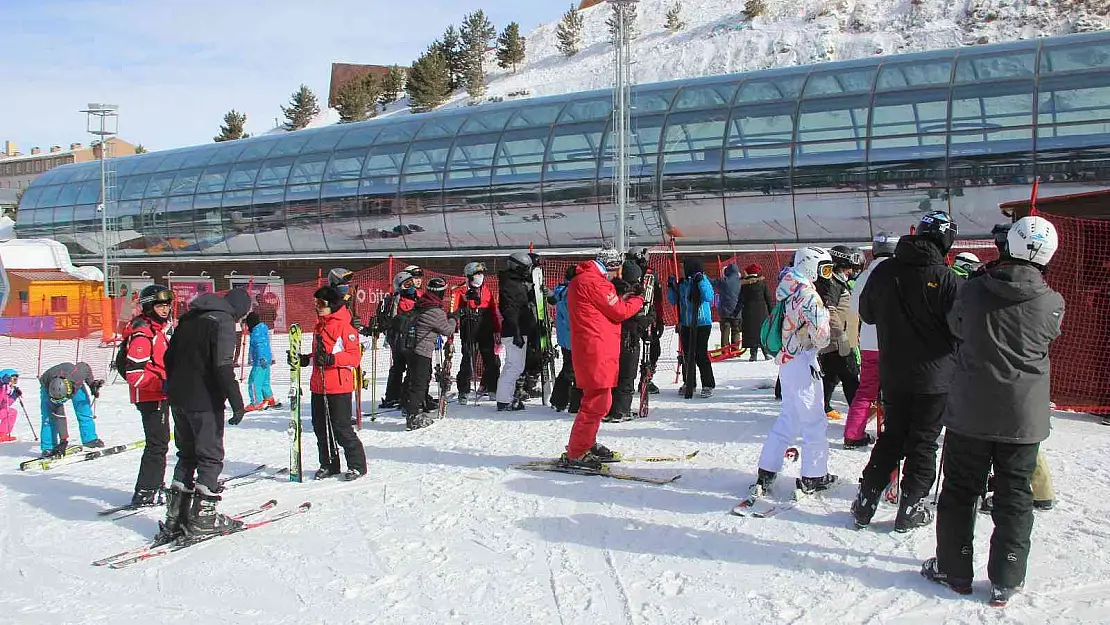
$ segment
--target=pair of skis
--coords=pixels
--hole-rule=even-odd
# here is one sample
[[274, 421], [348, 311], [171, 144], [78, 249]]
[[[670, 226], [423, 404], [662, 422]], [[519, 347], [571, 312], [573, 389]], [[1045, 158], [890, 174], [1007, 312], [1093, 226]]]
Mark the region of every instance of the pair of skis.
[[[664, 485], [672, 483], [680, 478], [681, 474], [662, 477], [653, 477], [612, 470], [609, 464], [604, 465], [601, 469], [596, 470], [582, 467], [564, 466], [557, 460], [537, 460], [510, 464], [511, 468], [528, 471], [551, 472], [587, 476], [596, 476], [628, 481], [660, 485]], [[686, 454], [675, 456], [623, 456], [617, 453], [615, 462], [651, 462], [655, 463], [687, 461], [695, 457], [699, 451], [694, 451]]]
[[[437, 403], [437, 414], [439, 419], [445, 418], [451, 382], [455, 379], [451, 375], [454, 350], [454, 332], [445, 341], [442, 352], [442, 360], [436, 367], [435, 375], [439, 388], [439, 395]], [[455, 288], [453, 289], [449, 298], [449, 314], [454, 315], [456, 308]]]
[[[650, 385], [654, 372], [651, 360], [651, 328], [645, 330], [641, 340], [641, 348], [639, 372], [640, 376], [638, 390], [639, 397], [638, 418], [646, 418], [649, 414], [649, 395]], [[639, 315], [644, 316], [650, 315], [654, 301], [655, 292], [658, 278], [652, 269], [648, 268], [644, 271], [642, 282], [644, 303]]]
[[[288, 466], [269, 474], [263, 474], [268, 465], [262, 464], [245, 472], [220, 479], [218, 485], [221, 491], [229, 490], [264, 480], [287, 476], [289, 472]], [[98, 516], [107, 516], [119, 513], [126, 513], [112, 518], [113, 521], [129, 517], [139, 513], [146, 508], [162, 506], [164, 502], [160, 493], [156, 503], [136, 505], [130, 503], [105, 509], [98, 512]]]
[[540, 372], [542, 389], [541, 404], [547, 406], [553, 388], [553, 384], [556, 376], [554, 364], [556, 353], [552, 340], [552, 320], [549, 314], [547, 302], [544, 294], [545, 280], [543, 269], [538, 264], [533, 267], [531, 275], [533, 291], [533, 303], [539, 328], [539, 349], [541, 360], [541, 368]]
[[293, 324], [289, 327], [290, 381], [289, 396], [291, 420], [288, 430], [290, 441], [289, 480], [295, 482], [302, 482], [302, 439], [301, 402], [302, 398], [300, 357], [303, 337], [303, 333], [299, 324]]
[[130, 450], [144, 448], [146, 443], [145, 439], [126, 444], [91, 450], [79, 447], [72, 454], [68, 449], [65, 456], [58, 458], [37, 458], [21, 462], [18, 468], [22, 471], [33, 469], [47, 470], [76, 463], [85, 462], [108, 456], [119, 454]]

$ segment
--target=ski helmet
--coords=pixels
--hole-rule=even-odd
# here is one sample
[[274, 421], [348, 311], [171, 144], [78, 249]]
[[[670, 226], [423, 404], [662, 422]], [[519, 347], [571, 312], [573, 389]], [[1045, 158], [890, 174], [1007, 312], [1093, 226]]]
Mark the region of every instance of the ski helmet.
[[424, 276], [424, 272], [422, 268], [416, 265], [409, 265], [404, 268], [403, 271], [407, 272], [414, 278], [421, 278]]
[[1007, 241], [1008, 253], [1011, 258], [1030, 262], [1042, 268], [1048, 265], [1058, 248], [1059, 242], [1056, 230], [1052, 223], [1043, 217], [1035, 216], [1026, 216], [1015, 222], [1008, 232]]
[[447, 281], [440, 277], [434, 277], [429, 280], [426, 286], [426, 290], [440, 296], [447, 290]]
[[601, 264], [609, 271], [617, 271], [621, 266], [623, 262], [623, 256], [620, 251], [610, 246], [607, 246], [600, 249], [595, 256], [595, 260]]
[[72, 382], [66, 378], [62, 377], [56, 377], [51, 380], [48, 386], [48, 394], [51, 401], [56, 404], [60, 404], [64, 402], [74, 395], [74, 387]]
[[343, 296], [336, 287], [329, 286], [325, 286], [318, 289], [314, 292], [314, 297], [317, 301], [322, 302], [334, 313], [343, 307]]
[[846, 245], [837, 245], [828, 250], [834, 264], [834, 268], [849, 268], [855, 265], [854, 251]]
[[510, 270], [515, 270], [524, 273], [530, 270], [532, 266], [532, 257], [526, 252], [515, 252], [508, 257], [508, 266]]
[[873, 237], [872, 246], [872, 254], [876, 257], [889, 257], [895, 255], [895, 250], [900, 239], [898, 235], [885, 232], [879, 232]]
[[399, 292], [408, 287], [413, 286], [413, 276], [407, 271], [400, 271], [394, 277], [392, 282], [393, 292]]
[[336, 287], [348, 284], [355, 274], [346, 268], [333, 268], [328, 275], [328, 282], [329, 286]]
[[7, 384], [11, 383], [13, 379], [18, 379], [19, 375], [17, 370], [12, 369], [5, 369], [0, 372], [0, 384]]
[[793, 267], [812, 283], [819, 277], [831, 277], [833, 262], [832, 258], [828, 251], [820, 247], [812, 246], [797, 250], [794, 257]]
[[970, 252], [962, 252], [955, 257], [953, 264], [954, 267], [960, 269], [969, 274], [975, 271], [981, 264], [980, 259], [974, 254]]
[[940, 247], [943, 253], [947, 253], [951, 248], [958, 233], [958, 228], [945, 211], [931, 211], [921, 218], [917, 232], [921, 236], [933, 241]]
[[172, 304], [174, 298], [173, 291], [162, 285], [147, 285], [140, 291], [139, 300], [143, 314], [152, 314], [154, 305], [161, 304]]
[[1008, 236], [1011, 226], [1009, 223], [1001, 223], [993, 226], [992, 230], [992, 234], [996, 248], [1001, 256], [1007, 255]]
[[464, 270], [465, 276], [469, 278], [476, 274], [486, 272], [486, 265], [481, 262], [470, 262], [465, 265]]

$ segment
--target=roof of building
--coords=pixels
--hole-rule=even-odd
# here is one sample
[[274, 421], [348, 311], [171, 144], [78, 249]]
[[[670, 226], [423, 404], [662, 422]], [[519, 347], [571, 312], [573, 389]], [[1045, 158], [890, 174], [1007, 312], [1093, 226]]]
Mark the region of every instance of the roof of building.
[[[0, 152], [0, 163], [10, 163], [38, 159], [53, 158], [77, 152], [94, 148], [100, 142], [94, 142], [91, 144], [82, 144], [78, 147], [61, 149], [53, 152], [48, 151], [42, 151], [37, 154], [23, 154], [16, 156], [6, 156]], [[129, 145], [133, 145], [128, 142], [117, 137], [112, 137], [108, 139], [109, 144], [123, 143]], [[110, 156], [113, 154], [111, 149], [108, 151]]]
[[64, 272], [59, 269], [52, 270], [48, 269], [40, 270], [8, 270], [8, 276], [33, 281], [86, 281], [81, 278]]

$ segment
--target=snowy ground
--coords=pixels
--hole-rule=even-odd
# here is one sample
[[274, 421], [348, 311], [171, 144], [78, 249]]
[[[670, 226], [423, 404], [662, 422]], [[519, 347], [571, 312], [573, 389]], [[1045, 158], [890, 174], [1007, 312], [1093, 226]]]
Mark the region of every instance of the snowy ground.
[[[231, 511], [276, 497], [284, 508], [309, 499], [315, 507], [305, 516], [121, 570], [92, 567], [90, 561], [138, 544], [154, 533], [160, 509], [113, 523], [97, 516], [97, 510], [129, 499], [140, 451], [41, 472], [19, 473], [16, 463], [37, 450], [29, 440], [0, 446], [0, 614], [4, 623], [550, 623], [881, 623], [1106, 622], [1110, 617], [1110, 531], [1104, 521], [1110, 514], [1110, 432], [1087, 415], [1059, 414], [1045, 449], [1052, 464], [1059, 502], [1057, 510], [1037, 514], [1027, 590], [1003, 612], [986, 606], [985, 556], [991, 519], [980, 515], [977, 551], [980, 579], [971, 598], [960, 597], [919, 577], [919, 563], [934, 552], [932, 528], [905, 535], [892, 532], [894, 508], [883, 506], [870, 530], [850, 530], [849, 501], [867, 452], [832, 449], [831, 470], [844, 478], [842, 487], [771, 519], [737, 518], [726, 513], [753, 479], [758, 451], [778, 409], [771, 390], [776, 370], [770, 362], [717, 364], [717, 396], [686, 401], [676, 397], [671, 358], [656, 376], [664, 392], [655, 398], [650, 420], [601, 427], [601, 442], [636, 454], [670, 454], [699, 448], [698, 458], [681, 465], [620, 466], [646, 474], [683, 473], [673, 486], [657, 486], [507, 469], [510, 462], [556, 455], [566, 443], [571, 418], [537, 405], [520, 414], [497, 414], [492, 406], [452, 407], [449, 418], [415, 434], [406, 432], [395, 412], [365, 426], [361, 434], [369, 457], [370, 476], [353, 483], [261, 482], [228, 491], [223, 507]], [[227, 475], [261, 464], [287, 465], [287, 412], [267, 412], [226, 430]], [[109, 445], [141, 439], [141, 428], [121, 383], [106, 387], [97, 427]], [[306, 424], [306, 469], [315, 470], [314, 437]], [[827, 434], [834, 444], [842, 438], [842, 425], [832, 423]], [[36, 385], [29, 375], [22, 384], [31, 396]], [[27, 436], [22, 415], [15, 434]]]

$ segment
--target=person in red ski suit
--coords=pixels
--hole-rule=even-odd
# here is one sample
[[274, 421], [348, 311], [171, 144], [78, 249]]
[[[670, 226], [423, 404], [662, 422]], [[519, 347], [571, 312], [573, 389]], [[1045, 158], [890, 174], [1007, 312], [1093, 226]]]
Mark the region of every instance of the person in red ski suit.
[[608, 413], [612, 400], [612, 390], [617, 384], [620, 349], [621, 323], [642, 311], [644, 300], [639, 294], [630, 294], [624, 298], [619, 297], [610, 279], [618, 273], [623, 261], [621, 252], [607, 247], [599, 252], [596, 259], [580, 264], [568, 290], [573, 362], [576, 384], [582, 391], [581, 405], [572, 428], [567, 449], [559, 461], [565, 465], [599, 470], [603, 461], [613, 461], [613, 453], [595, 442], [601, 419]]

